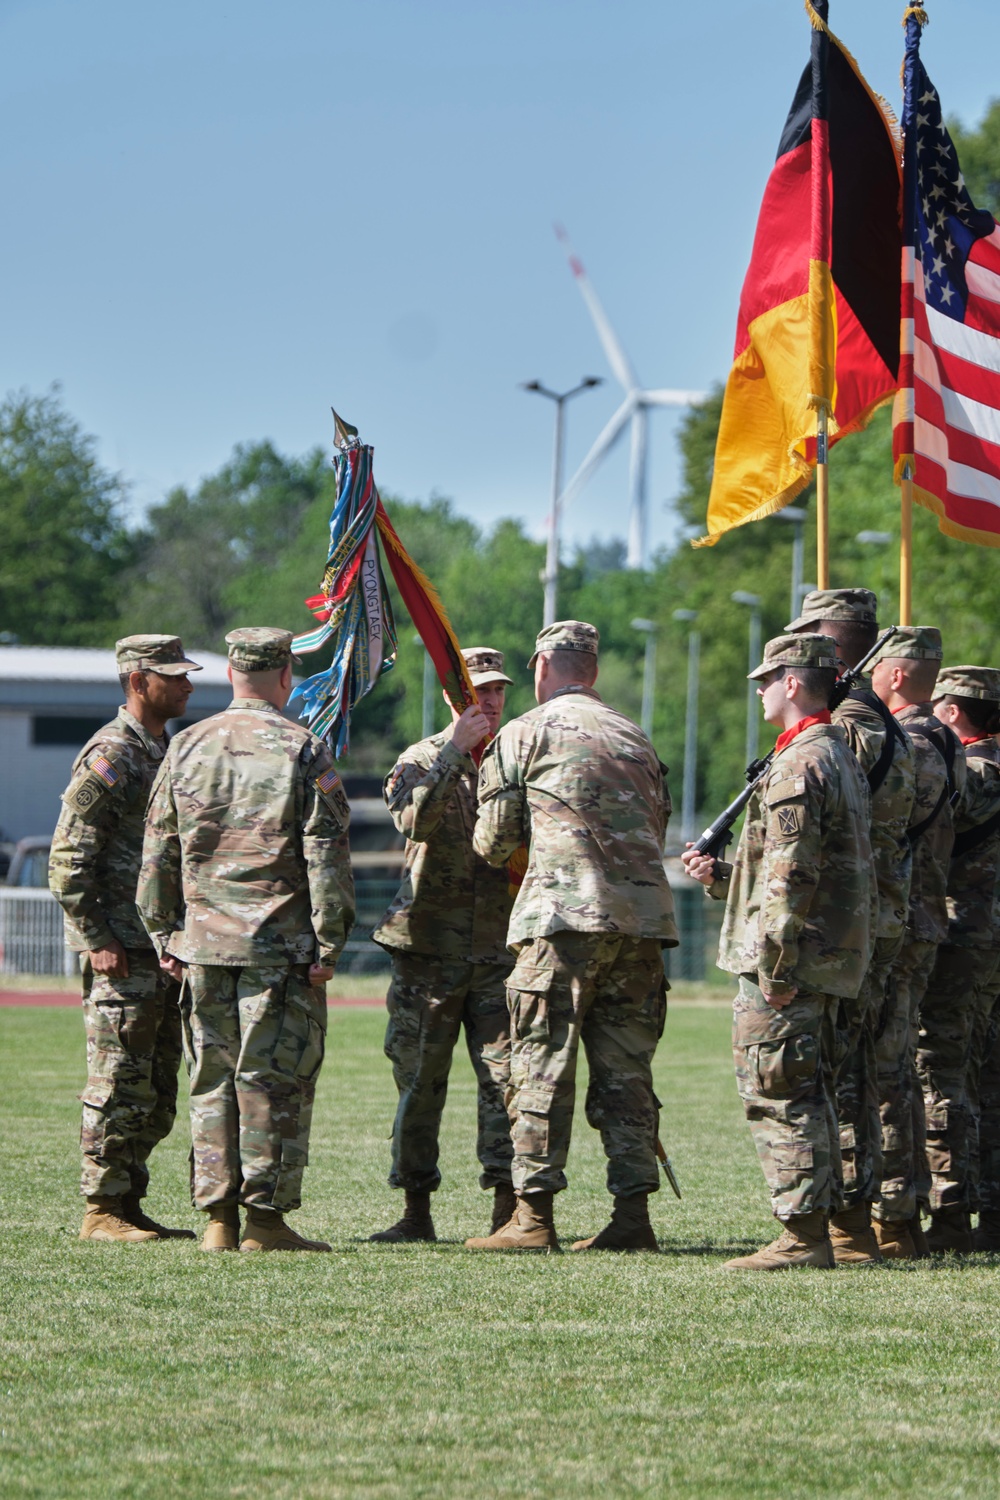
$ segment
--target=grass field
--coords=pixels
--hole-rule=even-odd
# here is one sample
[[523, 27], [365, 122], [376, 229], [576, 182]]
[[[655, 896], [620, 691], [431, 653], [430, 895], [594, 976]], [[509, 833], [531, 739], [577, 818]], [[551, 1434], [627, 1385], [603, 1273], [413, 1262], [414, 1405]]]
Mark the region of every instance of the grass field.
[[[371, 1247], [364, 1238], [393, 1219], [400, 1201], [385, 1185], [393, 1093], [377, 1011], [332, 1011], [328, 1059], [321, 1077], [304, 1208], [296, 1224], [335, 1243], [333, 1256], [207, 1256], [184, 1242], [134, 1246], [80, 1244], [75, 1144], [82, 1073], [81, 1020], [73, 1010], [0, 1010], [0, 1082], [4, 1144], [0, 1192], [0, 1496], [7, 1497], [404, 1497], [860, 1496], [983, 1497], [1000, 1493], [1000, 1260], [984, 1257], [865, 1270], [740, 1277], [720, 1271], [722, 1259], [771, 1237], [763, 1185], [734, 1091], [725, 1008], [681, 1003], [672, 1009], [657, 1065], [667, 1140], [686, 1195], [682, 1204], [663, 1191], [653, 1204], [662, 1256], [491, 1257], [465, 1251], [460, 1242], [488, 1221], [472, 1155], [474, 1096], [468, 1060], [457, 1057], [443, 1148], [444, 1186], [436, 1197], [437, 1247]], [[558, 1224], [565, 1241], [601, 1226], [607, 1215], [599, 1143], [580, 1113]], [[155, 1154], [151, 1209], [178, 1223], [196, 1224], [186, 1198], [186, 1123]]]

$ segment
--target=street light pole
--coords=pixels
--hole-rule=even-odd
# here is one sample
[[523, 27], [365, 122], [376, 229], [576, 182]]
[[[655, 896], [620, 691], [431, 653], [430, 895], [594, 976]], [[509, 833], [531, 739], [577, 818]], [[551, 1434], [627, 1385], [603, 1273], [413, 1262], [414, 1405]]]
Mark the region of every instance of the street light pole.
[[[428, 739], [434, 732], [434, 711], [435, 707], [434, 696], [436, 673], [430, 653], [424, 648], [422, 691], [422, 739]], [[423, 645], [422, 637], [415, 632], [412, 639], [419, 645]]]
[[808, 513], [803, 509], [793, 506], [787, 506], [775, 513], [775, 518], [793, 524], [795, 528], [794, 532], [792, 554], [791, 595], [791, 604], [790, 619], [798, 618], [803, 594], [804, 550], [804, 528]]
[[652, 740], [654, 707], [656, 659], [656, 637], [657, 625], [655, 621], [642, 618], [634, 618], [631, 622], [631, 627], [645, 634], [643, 686], [641, 716], [641, 726], [645, 734]]
[[599, 377], [585, 377], [577, 386], [563, 393], [557, 393], [547, 388], [538, 380], [522, 383], [522, 389], [547, 397], [556, 404], [556, 414], [553, 459], [551, 507], [549, 517], [545, 568], [541, 576], [544, 586], [543, 625], [547, 626], [555, 622], [556, 616], [559, 551], [559, 521], [562, 478], [564, 418], [563, 411], [566, 402], [579, 393], [603, 383]]
[[[750, 610], [748, 657], [748, 672], [753, 672], [761, 660], [761, 597], [741, 590], [731, 593], [731, 601], [747, 606]], [[755, 683], [748, 680], [746, 732], [746, 759], [748, 765], [757, 759], [759, 743], [759, 716]]]
[[[697, 734], [700, 652], [700, 633], [693, 629], [689, 632], [688, 647], [688, 670], [682, 794], [681, 837], [683, 843], [693, 841], [696, 835], [695, 826], [695, 814]], [[673, 612], [673, 619], [691, 623], [697, 620], [697, 610], [678, 609]]]

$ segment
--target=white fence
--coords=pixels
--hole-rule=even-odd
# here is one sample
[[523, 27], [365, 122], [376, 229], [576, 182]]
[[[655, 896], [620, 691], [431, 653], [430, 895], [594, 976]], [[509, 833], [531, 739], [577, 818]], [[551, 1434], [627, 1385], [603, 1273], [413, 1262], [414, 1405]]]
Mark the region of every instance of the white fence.
[[65, 947], [62, 910], [47, 889], [28, 887], [0, 888], [0, 974], [27, 973], [72, 975], [77, 972], [77, 956]]

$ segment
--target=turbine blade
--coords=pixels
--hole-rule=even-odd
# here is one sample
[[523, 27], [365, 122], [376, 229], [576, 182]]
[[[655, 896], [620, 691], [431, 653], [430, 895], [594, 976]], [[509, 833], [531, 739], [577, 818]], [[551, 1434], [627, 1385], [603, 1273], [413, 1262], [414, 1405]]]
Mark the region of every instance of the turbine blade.
[[616, 378], [627, 393], [638, 388], [638, 378], [622, 345], [606, 315], [581, 261], [574, 253], [566, 230], [560, 225], [555, 225], [555, 232], [566, 253], [569, 265], [589, 311], [609, 364]]
[[559, 505], [560, 511], [581, 491], [603, 459], [618, 440], [636, 409], [635, 400], [629, 395], [605, 426], [575, 473], [560, 494]]
[[645, 565], [647, 518], [647, 505], [646, 484], [647, 462], [648, 414], [640, 402], [636, 406], [632, 422], [630, 465], [630, 507], [628, 544], [626, 566], [631, 569], [642, 569]]
[[659, 389], [657, 390], [645, 390], [638, 393], [639, 399], [644, 406], [680, 407], [700, 404], [708, 399], [708, 393], [699, 391]]

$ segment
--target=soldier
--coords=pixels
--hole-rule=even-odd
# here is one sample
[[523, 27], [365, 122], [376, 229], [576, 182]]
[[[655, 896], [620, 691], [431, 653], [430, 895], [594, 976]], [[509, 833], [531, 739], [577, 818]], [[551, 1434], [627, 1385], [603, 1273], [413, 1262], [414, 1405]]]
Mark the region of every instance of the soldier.
[[[328, 748], [309, 731], [282, 716], [292, 688], [290, 631], [256, 628], [234, 630], [226, 637], [234, 699], [228, 709], [176, 735], [152, 791], [137, 901], [164, 968], [183, 980], [181, 1007], [191, 1091], [193, 1203], [210, 1217], [202, 1242], [203, 1250], [329, 1250], [329, 1245], [304, 1239], [283, 1221], [285, 1212], [299, 1207], [316, 1081], [324, 1055], [327, 1016], [325, 990], [354, 919], [353, 890], [347, 840], [349, 808]], [[239, 1241], [239, 1202], [246, 1206], [245, 1235]]]
[[476, 811], [476, 769], [471, 752], [485, 737], [493, 737], [501, 726], [507, 677], [502, 652], [479, 646], [462, 652], [480, 702], [454, 717], [449, 729], [407, 748], [385, 780], [384, 796], [396, 827], [407, 836], [406, 874], [401, 889], [372, 937], [393, 955], [384, 1052], [391, 1061], [399, 1099], [393, 1130], [390, 1187], [405, 1190], [405, 1214], [394, 1226], [371, 1237], [378, 1243], [435, 1239], [429, 1196], [439, 1187], [438, 1140], [453, 1052], [463, 1026], [478, 1086], [477, 1155], [482, 1168], [480, 1187], [494, 1190], [493, 1229], [509, 1221], [514, 1208], [511, 1168], [513, 1151], [504, 1100], [510, 1074], [510, 1044], [505, 982], [513, 961], [505, 945], [512, 900], [507, 869], [494, 869], [472, 849]]
[[[881, 701], [869, 690], [856, 690], [833, 712], [833, 723], [843, 728], [871, 789], [871, 842], [878, 895], [878, 919], [873, 935], [873, 952], [857, 1000], [844, 997], [838, 1024], [838, 1057], [835, 1071], [845, 1194], [844, 1207], [833, 1215], [830, 1228], [837, 1263], [870, 1264], [882, 1258], [871, 1224], [872, 1207], [879, 1190], [882, 1162], [875, 1034], [893, 964], [901, 948], [908, 903], [912, 856], [908, 835], [915, 792], [914, 751], [908, 735]], [[853, 589], [811, 591], [803, 601], [803, 614], [789, 625], [788, 630], [815, 632], [833, 638], [841, 663], [852, 668], [871, 648], [877, 639], [876, 598], [868, 589]]]
[[1000, 670], [962, 665], [942, 671], [937, 681], [933, 706], [936, 717], [956, 732], [965, 748], [967, 771], [965, 794], [957, 813], [947, 893], [949, 916], [947, 940], [941, 944], [921, 1007], [917, 1062], [924, 1095], [928, 1160], [932, 1176], [930, 1200], [931, 1222], [926, 1238], [931, 1250], [967, 1253], [973, 1248], [970, 1214], [976, 1206], [978, 1081], [981, 1056], [974, 1051], [974, 1042], [982, 1047], [1000, 965], [1000, 927], [996, 899], [997, 868], [1000, 855], [1000, 750], [992, 736], [1000, 721]]
[[510, 1221], [487, 1238], [466, 1241], [471, 1249], [559, 1250], [553, 1217], [553, 1194], [563, 1189], [574, 1103], [577, 1050], [582, 1038], [590, 1067], [586, 1119], [602, 1135], [614, 1208], [611, 1223], [597, 1235], [574, 1244], [573, 1250], [651, 1250], [659, 1248], [648, 1215], [648, 1195], [659, 1187], [656, 1153], [658, 1102], [652, 1089], [651, 1062], [665, 1021], [666, 993], [661, 947], [677, 945], [671, 893], [665, 877], [662, 853], [669, 808], [661, 766], [646, 735], [597, 695], [598, 631], [586, 622], [563, 621], [541, 630], [532, 659], [537, 707], [504, 727], [482, 758], [474, 849], [498, 867], [521, 845], [529, 845], [528, 869], [513, 906], [507, 942], [517, 956], [508, 983], [512, 1047], [509, 1107], [514, 1145], [513, 1180], [517, 1203]]
[[942, 657], [941, 633], [933, 627], [899, 627], [871, 668], [872, 688], [910, 735], [915, 754], [915, 800], [908, 835], [914, 853], [905, 940], [886, 987], [885, 1004], [875, 1032], [884, 1172], [874, 1211], [873, 1224], [883, 1258], [921, 1258], [928, 1253], [919, 1210], [929, 1205], [930, 1181], [926, 1157], [923, 1097], [915, 1061], [919, 1011], [939, 944], [946, 939], [948, 927], [946, 892], [954, 835], [953, 805], [961, 797], [966, 777], [965, 754], [955, 734], [934, 717], [931, 701]]
[[763, 663], [749, 677], [757, 681], [766, 719], [781, 729], [767, 778], [749, 802], [734, 866], [688, 850], [682, 857], [688, 873], [705, 884], [715, 898], [727, 898], [719, 965], [739, 978], [733, 1029], [737, 1084], [770, 1191], [774, 1215], [786, 1226], [778, 1239], [754, 1254], [726, 1262], [727, 1269], [777, 1271], [796, 1266], [832, 1267], [835, 1263], [827, 1220], [842, 1204], [843, 1187], [834, 1083], [835, 1034], [841, 1001], [855, 998], [868, 963], [874, 907], [869, 834], [870, 793], [843, 729], [832, 724], [827, 704], [837, 674], [835, 645], [826, 635], [782, 635], [766, 643]]
[[96, 732], [76, 758], [51, 847], [49, 886], [66, 913], [66, 945], [83, 953], [83, 1004], [89, 1079], [82, 1097], [82, 1191], [87, 1203], [80, 1239], [133, 1242], [194, 1237], [191, 1230], [169, 1229], [147, 1217], [141, 1205], [150, 1181], [146, 1162], [154, 1146], [169, 1134], [175, 1119], [181, 1038], [177, 983], [161, 970], [135, 904], [146, 808], [151, 787], [166, 750], [166, 721], [182, 715], [192, 689], [188, 673], [202, 668], [185, 657], [180, 638], [167, 635], [134, 635], [116, 642], [116, 662], [125, 701], [115, 720]]

